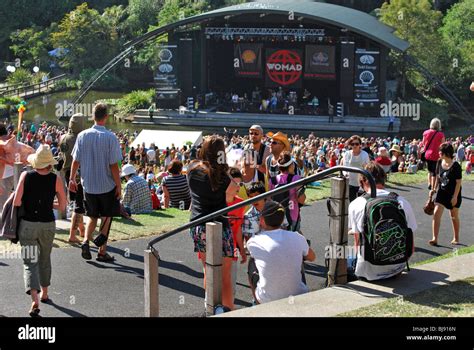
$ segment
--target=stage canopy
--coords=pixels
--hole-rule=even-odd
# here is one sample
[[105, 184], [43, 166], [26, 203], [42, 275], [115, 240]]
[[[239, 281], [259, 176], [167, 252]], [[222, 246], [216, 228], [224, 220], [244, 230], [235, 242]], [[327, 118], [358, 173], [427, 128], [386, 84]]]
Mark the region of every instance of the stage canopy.
[[191, 143], [191, 145], [199, 145], [202, 141], [202, 132], [192, 131], [153, 130], [142, 130], [135, 140], [131, 143], [133, 147], [137, 147], [137, 145], [142, 145], [143, 141], [145, 143], [145, 147], [149, 148], [152, 142], [156, 146], [161, 150], [163, 150], [173, 145], [178, 148], [182, 147], [183, 145]]

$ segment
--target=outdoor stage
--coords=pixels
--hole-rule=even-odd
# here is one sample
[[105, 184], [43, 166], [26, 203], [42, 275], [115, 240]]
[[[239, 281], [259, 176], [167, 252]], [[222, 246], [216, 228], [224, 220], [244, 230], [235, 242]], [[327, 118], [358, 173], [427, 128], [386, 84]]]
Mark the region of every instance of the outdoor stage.
[[[322, 135], [335, 135], [357, 134], [364, 136], [387, 135], [388, 122], [388, 118], [376, 117], [346, 116], [342, 118], [334, 117], [333, 122], [329, 122], [329, 116], [307, 115], [269, 114], [237, 113], [214, 112], [198, 111], [199, 112], [187, 111], [182, 114], [175, 110], [166, 110], [155, 112], [153, 121], [151, 121], [147, 110], [137, 110], [134, 116], [132, 123], [142, 125], [145, 127], [151, 125], [158, 125], [163, 128], [175, 129], [177, 127], [185, 127], [191, 130], [213, 129], [221, 131], [223, 127], [241, 130], [247, 130], [250, 125], [257, 124], [261, 125], [265, 131], [279, 131], [294, 132], [305, 134], [312, 132]], [[392, 133], [398, 133], [400, 129], [400, 121], [398, 118], [394, 124], [394, 129]]]

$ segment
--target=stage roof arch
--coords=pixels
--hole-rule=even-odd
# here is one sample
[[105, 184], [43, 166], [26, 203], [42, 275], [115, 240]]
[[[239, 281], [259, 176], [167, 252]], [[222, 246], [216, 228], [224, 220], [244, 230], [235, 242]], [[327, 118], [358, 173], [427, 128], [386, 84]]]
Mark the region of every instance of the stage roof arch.
[[366, 13], [346, 7], [319, 2], [303, 1], [277, 0], [265, 2], [252, 2], [226, 7], [201, 14], [178, 21], [149, 32], [131, 42], [132, 45], [139, 42], [143, 39], [147, 39], [178, 27], [193, 23], [201, 22], [206, 20], [220, 17], [241, 15], [258, 13], [265, 14], [289, 15], [290, 12], [294, 14], [295, 18], [301, 17], [342, 28], [346, 28], [350, 31], [371, 39], [376, 42], [391, 49], [401, 52], [405, 52], [409, 48], [409, 43], [393, 34], [394, 30], [393, 28], [382, 23], [372, 16]]
[[[268, 2], [260, 1], [246, 3], [222, 8], [187, 18], [162, 26], [143, 35], [125, 44], [122, 51], [95, 74], [81, 89], [70, 105], [74, 106], [82, 101], [92, 87], [109, 71], [128, 56], [135, 53], [138, 49], [151, 40], [161, 35], [190, 24], [203, 22], [207, 20], [229, 16], [235, 16], [249, 14], [288, 15], [292, 12], [296, 19], [300, 17], [339, 27], [368, 38], [388, 48], [404, 53], [409, 48], [409, 43], [393, 35], [394, 29], [380, 22], [374, 17], [363, 12], [342, 6], [319, 2], [282, 0], [273, 0]], [[63, 118], [68, 118], [72, 113], [73, 107], [65, 111]]]

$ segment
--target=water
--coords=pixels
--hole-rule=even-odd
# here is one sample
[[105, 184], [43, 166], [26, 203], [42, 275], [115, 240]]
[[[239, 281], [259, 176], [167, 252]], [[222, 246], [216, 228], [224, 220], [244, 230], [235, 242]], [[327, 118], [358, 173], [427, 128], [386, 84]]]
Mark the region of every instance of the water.
[[[34, 122], [38, 124], [44, 121], [54, 125], [66, 125], [57, 118], [61, 115], [63, 110], [74, 98], [77, 94], [77, 91], [68, 91], [66, 92], [59, 92], [41, 96], [26, 100], [27, 104], [27, 110], [24, 115], [24, 119], [28, 122]], [[90, 91], [82, 102], [81, 105], [87, 109], [86, 115], [91, 115], [92, 107], [97, 100], [106, 99], [113, 99], [120, 98], [127, 93], [119, 92]], [[113, 118], [109, 118], [106, 127], [114, 131], [118, 131], [127, 129], [131, 131], [141, 131], [144, 127], [140, 125], [136, 125], [129, 122], [118, 122]], [[147, 125], [145, 129], [166, 130], [196, 130], [191, 127]], [[216, 132], [222, 133], [222, 129], [200, 129], [204, 134], [208, 134]], [[16, 126], [17, 117], [12, 118]]]

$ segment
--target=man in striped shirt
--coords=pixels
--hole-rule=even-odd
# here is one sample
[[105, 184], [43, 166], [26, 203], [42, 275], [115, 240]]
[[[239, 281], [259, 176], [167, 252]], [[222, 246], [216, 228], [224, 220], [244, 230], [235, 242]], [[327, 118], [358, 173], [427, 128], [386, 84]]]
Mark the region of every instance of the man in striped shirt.
[[103, 262], [110, 262], [115, 259], [106, 252], [106, 245], [113, 217], [120, 216], [120, 206], [121, 190], [120, 173], [118, 164], [122, 159], [122, 154], [117, 137], [105, 128], [108, 117], [106, 104], [97, 104], [94, 108], [94, 125], [90, 128], [83, 131], [78, 135], [72, 154], [73, 160], [70, 177], [69, 188], [71, 192], [77, 192], [76, 175], [80, 166], [81, 181], [84, 191], [84, 200], [86, 215], [90, 218], [86, 227], [86, 233], [82, 246], [82, 257], [87, 260], [92, 259], [89, 244], [97, 224], [98, 219], [101, 218], [100, 233], [93, 242], [99, 247], [97, 260]]
[[123, 167], [121, 176], [126, 178], [127, 182], [124, 191], [124, 195], [122, 203], [129, 214], [140, 214], [151, 213], [153, 209], [152, 206], [151, 192], [145, 179], [137, 175], [135, 168], [132, 164], [128, 164]]

